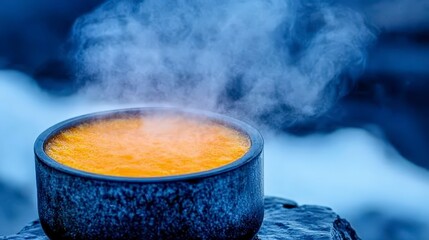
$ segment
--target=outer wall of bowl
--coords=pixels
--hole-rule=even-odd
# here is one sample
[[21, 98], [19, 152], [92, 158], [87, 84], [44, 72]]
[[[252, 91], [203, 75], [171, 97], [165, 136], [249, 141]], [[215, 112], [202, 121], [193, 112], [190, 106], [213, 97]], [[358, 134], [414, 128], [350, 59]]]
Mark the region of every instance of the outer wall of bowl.
[[187, 178], [170, 181], [151, 182], [147, 181], [124, 181], [112, 180], [108, 177], [90, 177], [80, 174], [74, 174], [72, 170], [64, 171], [53, 166], [36, 154], [36, 174], [39, 217], [43, 228], [49, 238], [66, 240], [71, 239], [252, 239], [256, 234], [262, 223], [264, 211], [263, 202], [263, 160], [262, 151], [259, 151], [243, 164], [230, 170], [194, 178]]

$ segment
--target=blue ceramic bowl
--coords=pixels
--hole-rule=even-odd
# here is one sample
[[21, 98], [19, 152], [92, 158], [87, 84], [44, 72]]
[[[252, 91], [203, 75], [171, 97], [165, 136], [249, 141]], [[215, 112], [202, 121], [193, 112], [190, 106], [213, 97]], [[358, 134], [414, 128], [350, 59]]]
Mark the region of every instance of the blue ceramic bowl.
[[[118, 110], [91, 114], [78, 117], [62, 122], [48, 129], [39, 136], [35, 143], [36, 173], [39, 218], [47, 236], [52, 239], [220, 239], [253, 239], [262, 223], [264, 211], [263, 200], [263, 140], [258, 131], [245, 123], [225, 116], [204, 112], [183, 110], [172, 108], [140, 108]], [[44, 148], [49, 139], [67, 128], [96, 119], [100, 119], [149, 114], [181, 114], [206, 121], [216, 122], [237, 130], [248, 136], [251, 142], [250, 150], [241, 158], [227, 165], [207, 171], [183, 175], [162, 177], [140, 178], [106, 176], [77, 170], [58, 163], [45, 153]]]

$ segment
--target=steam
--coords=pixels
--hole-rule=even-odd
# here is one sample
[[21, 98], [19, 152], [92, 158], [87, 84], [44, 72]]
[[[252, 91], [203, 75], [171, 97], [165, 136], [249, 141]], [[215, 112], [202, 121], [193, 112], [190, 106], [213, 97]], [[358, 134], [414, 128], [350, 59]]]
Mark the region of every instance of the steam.
[[351, 5], [368, 14], [368, 18], [376, 25], [388, 31], [408, 32], [411, 31], [425, 31], [429, 26], [429, 20], [428, 16], [429, 8], [429, 1], [425, 0], [378, 0], [374, 1], [346, 0]]
[[230, 113], [254, 120], [262, 120], [268, 117], [271, 124], [286, 125], [323, 113], [339, 98], [348, 92], [353, 83], [353, 77], [365, 62], [366, 46], [375, 38], [359, 14], [349, 9], [333, 5], [325, 1], [283, 0], [251, 0], [229, 1], [225, 0], [211, 1], [204, 0], [186, 1], [159, 1], [155, 0], [135, 1], [122, 0], [108, 2], [90, 14], [79, 18], [72, 32], [73, 62], [79, 79], [87, 83], [84, 93], [104, 99], [127, 102], [164, 103]]

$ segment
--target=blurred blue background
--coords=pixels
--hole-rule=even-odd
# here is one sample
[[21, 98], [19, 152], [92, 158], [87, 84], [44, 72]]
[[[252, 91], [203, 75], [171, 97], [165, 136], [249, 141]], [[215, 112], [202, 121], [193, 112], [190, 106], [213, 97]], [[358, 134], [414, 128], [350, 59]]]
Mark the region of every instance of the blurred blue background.
[[[266, 194], [290, 198], [299, 202], [329, 206], [349, 220], [362, 239], [429, 239], [429, 89], [429, 2], [422, 0], [336, 0], [337, 4], [345, 5], [362, 13], [378, 32], [376, 41], [370, 49], [365, 69], [350, 92], [324, 114], [292, 126], [283, 127], [275, 126], [277, 130], [266, 134], [265, 183]], [[69, 39], [71, 27], [77, 18], [92, 11], [103, 2], [99, 0], [85, 1], [60, 1], [48, 0], [32, 1], [0, 1], [0, 132], [2, 136], [0, 143], [0, 236], [16, 232], [26, 223], [37, 218], [32, 144], [39, 133], [56, 122], [84, 113], [125, 106], [86, 98], [78, 93], [84, 83], [77, 81], [67, 61], [70, 44]]]

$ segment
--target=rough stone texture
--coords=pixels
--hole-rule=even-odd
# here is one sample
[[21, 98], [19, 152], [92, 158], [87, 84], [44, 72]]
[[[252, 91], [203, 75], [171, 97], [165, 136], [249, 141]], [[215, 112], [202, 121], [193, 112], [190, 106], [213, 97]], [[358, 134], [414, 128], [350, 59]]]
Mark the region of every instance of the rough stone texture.
[[[64, 121], [43, 132], [36, 140], [34, 146], [39, 219], [48, 237], [63, 240], [86, 239], [191, 239], [246, 239], [254, 237], [263, 220], [264, 210], [262, 136], [253, 128], [242, 122], [220, 115], [202, 112], [153, 107], [155, 108], [146, 108], [122, 109], [86, 115]], [[51, 137], [57, 135], [59, 131], [93, 120], [126, 117], [137, 117], [154, 114], [158, 115], [175, 114], [217, 123], [244, 133], [252, 143], [247, 154], [233, 163], [209, 171], [177, 176], [149, 179], [129, 178], [100, 175], [77, 170], [60, 164], [47, 156], [44, 147]]]
[[38, 220], [37, 220], [30, 223], [26, 226], [18, 233], [14, 235], [4, 237], [0, 237], [0, 240], [49, 240], [49, 238], [45, 236], [45, 235]]
[[[257, 236], [257, 240], [273, 240], [278, 239], [287, 240], [304, 239], [323, 240], [327, 239], [344, 240], [358, 240], [360, 239], [347, 221], [341, 218], [329, 208], [325, 207], [308, 205], [298, 206], [295, 202], [281, 198], [271, 197], [265, 197], [265, 216], [263, 224]], [[44, 234], [41, 228], [39, 221], [34, 221], [22, 229], [18, 234], [6, 237], [0, 237], [1, 240], [30, 239], [45, 240], [49, 239]]]
[[292, 201], [274, 197], [265, 197], [265, 214], [263, 224], [258, 234], [258, 238], [261, 240], [269, 239], [270, 240], [280, 239], [285, 240], [306, 239], [321, 240], [329, 239], [342, 240], [356, 240], [360, 239], [347, 221], [341, 218], [329, 208], [320, 206], [307, 205], [299, 206], [294, 202]]

